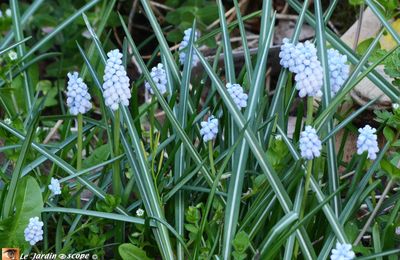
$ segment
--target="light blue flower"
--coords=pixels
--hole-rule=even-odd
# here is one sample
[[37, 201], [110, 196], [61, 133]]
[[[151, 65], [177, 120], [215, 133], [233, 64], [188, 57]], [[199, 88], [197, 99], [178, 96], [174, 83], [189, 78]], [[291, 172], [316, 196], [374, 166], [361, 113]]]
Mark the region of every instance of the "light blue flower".
[[299, 92], [300, 97], [310, 96], [321, 97], [322, 93], [321, 88], [323, 84], [323, 70], [317, 56], [317, 50], [314, 44], [308, 41], [304, 43], [292, 44], [286, 37], [283, 42], [279, 56], [281, 58], [280, 63], [283, 67], [288, 68], [291, 72], [295, 74], [296, 88]]
[[[167, 76], [162, 63], [160, 63], [155, 67], [153, 67], [150, 73], [151, 76], [153, 80], [161, 94], [165, 94], [167, 90]], [[145, 85], [146, 89], [152, 94], [154, 94], [153, 90], [148, 82], [146, 80]]]
[[61, 194], [61, 187], [58, 179], [52, 178], [51, 177], [51, 182], [48, 186], [49, 190], [52, 192], [52, 195], [57, 195]]
[[67, 73], [68, 78], [67, 95], [67, 105], [71, 114], [74, 115], [83, 114], [87, 112], [92, 108], [91, 97], [88, 91], [88, 87], [84, 82], [82, 78], [80, 78], [78, 72]]
[[322, 145], [320, 140], [317, 134], [315, 129], [311, 126], [306, 126], [304, 131], [302, 132], [301, 133], [299, 143], [301, 154], [301, 155], [304, 159], [311, 160], [317, 157], [320, 157], [321, 153]]
[[217, 120], [214, 116], [210, 116], [207, 121], [205, 121], [201, 122], [201, 128], [200, 133], [203, 137], [204, 142], [207, 142], [211, 140], [215, 139], [218, 133], [218, 118]]
[[[188, 46], [190, 39], [192, 31], [192, 30], [193, 29], [189, 28], [184, 31], [184, 36], [179, 46], [179, 60], [182, 65], [185, 63], [187, 49], [184, 49]], [[199, 59], [197, 55], [195, 54], [193, 54], [192, 61], [192, 66], [196, 66], [199, 61]], [[196, 31], [195, 30], [194, 42], [198, 39], [199, 33]]]
[[104, 96], [106, 106], [115, 111], [119, 108], [119, 105], [128, 106], [131, 95], [129, 80], [125, 69], [122, 63], [122, 55], [118, 49], [116, 49], [107, 53], [108, 57], [103, 77], [104, 81], [103, 86], [103, 98]]
[[347, 56], [345, 55], [341, 55], [337, 50], [333, 49], [328, 49], [327, 53], [328, 55], [328, 61], [330, 80], [331, 90], [332, 96], [336, 95], [336, 94], [340, 89], [348, 78], [350, 69], [349, 65], [345, 63], [347, 63]]
[[295, 64], [295, 52], [298, 50], [294, 47], [296, 46], [292, 43], [289, 42], [291, 41], [287, 38], [285, 38], [283, 39], [283, 43], [281, 46], [279, 55], [280, 61], [280, 65], [287, 69], [291, 70]]
[[359, 134], [357, 142], [357, 152], [359, 155], [366, 151], [368, 152], [368, 154], [367, 158], [372, 159], [370, 160], [375, 160], [379, 151], [378, 143], [377, 140], [376, 129], [368, 125], [367, 125], [363, 128], [358, 129]]
[[231, 97], [234, 101], [237, 106], [238, 106], [239, 110], [247, 106], [247, 102], [248, 96], [246, 93], [244, 93], [242, 86], [238, 84], [234, 84], [228, 83], [226, 85], [228, 93], [229, 93]]
[[25, 228], [24, 232], [25, 240], [31, 244], [29, 245], [34, 245], [38, 242], [42, 240], [43, 240], [43, 231], [42, 229], [44, 224], [43, 222], [39, 220], [39, 217], [29, 218], [29, 223], [27, 227]]
[[332, 249], [330, 259], [333, 260], [351, 260], [355, 258], [355, 254], [352, 250], [352, 248], [351, 244], [342, 244], [338, 242], [336, 244], [336, 248], [334, 249]]

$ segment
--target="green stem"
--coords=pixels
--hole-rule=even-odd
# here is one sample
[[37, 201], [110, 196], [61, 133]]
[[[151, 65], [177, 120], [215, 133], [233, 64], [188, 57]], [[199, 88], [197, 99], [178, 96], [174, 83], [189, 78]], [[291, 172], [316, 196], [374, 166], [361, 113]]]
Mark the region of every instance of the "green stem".
[[314, 97], [311, 96], [307, 97], [307, 110], [306, 125], [311, 125], [313, 121], [313, 98]]
[[[312, 172], [312, 160], [308, 160], [310, 161], [307, 161], [307, 171], [306, 176], [304, 193], [303, 195], [302, 202], [299, 215], [299, 220], [303, 219], [305, 211], [307, 201], [307, 197], [309, 189], [311, 176]], [[307, 125], [311, 125], [313, 121], [313, 97], [308, 95], [307, 100], [307, 109], [306, 120], [305, 124]], [[293, 256], [297, 259], [297, 254], [299, 247], [299, 243], [298, 245], [297, 240], [294, 248], [294, 252]]]
[[[76, 165], [77, 171], [80, 171], [82, 167], [82, 160], [83, 140], [83, 116], [80, 112], [77, 117], [78, 124], [78, 128], [77, 147], [77, 158]], [[80, 194], [77, 194], [76, 200], [77, 204], [77, 208], [81, 208], [81, 201]], [[77, 185], [77, 191], [78, 193], [81, 187], [80, 183], [79, 182]]]
[[[305, 188], [303, 197], [302, 202], [302, 206], [300, 212], [300, 219], [302, 219], [304, 215], [306, 205], [307, 195], [309, 190], [310, 180], [312, 172], [312, 160], [307, 161], [307, 171], [305, 183]], [[306, 125], [311, 125], [313, 121], [313, 98], [314, 97], [311, 96], [307, 97], [307, 110]]]
[[[113, 176], [112, 181], [114, 194], [118, 196], [122, 194], [122, 186], [120, 174], [120, 162], [121, 161], [117, 160], [113, 163]], [[113, 137], [114, 145], [114, 156], [118, 156], [120, 153], [119, 149], [120, 137], [120, 111], [118, 108], [115, 113]]]
[[213, 151], [213, 142], [211, 141], [208, 142], [209, 150], [209, 159], [211, 168], [211, 172], [214, 178], [216, 176], [216, 172], [214, 164]]

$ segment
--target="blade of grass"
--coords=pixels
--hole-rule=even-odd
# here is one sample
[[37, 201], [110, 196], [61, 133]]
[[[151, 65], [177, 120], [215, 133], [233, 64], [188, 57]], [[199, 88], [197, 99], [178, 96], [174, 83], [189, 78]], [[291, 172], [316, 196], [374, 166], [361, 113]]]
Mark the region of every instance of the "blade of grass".
[[239, 28], [242, 41], [242, 44], [244, 52], [245, 62], [248, 80], [248, 82], [252, 82], [252, 77], [253, 71], [252, 62], [249, 49], [247, 40], [247, 36], [239, 5], [237, 0], [234, 0], [234, 5]]
[[[195, 33], [191, 33], [188, 45], [189, 47], [186, 51], [186, 57], [184, 65], [182, 84], [181, 83], [179, 102], [177, 109], [178, 119], [184, 129], [185, 129], [187, 124], [188, 100], [191, 73], [192, 69], [193, 51], [194, 39]], [[184, 208], [185, 197], [183, 191], [179, 191], [175, 196], [175, 224], [177, 231], [180, 236], [184, 236], [185, 212], [185, 206]], [[186, 164], [185, 157], [185, 149], [183, 144], [180, 144], [179, 148], [175, 156], [175, 160], [174, 175], [175, 183], [182, 177], [185, 169]], [[184, 257], [183, 247], [181, 243], [177, 243], [177, 259], [181, 260], [185, 258]], [[192, 26], [192, 32], [195, 32], [196, 28], [196, 19]]]
[[374, 14], [375, 14], [382, 24], [390, 34], [399, 46], [400, 42], [400, 36], [398, 33], [392, 26], [388, 21], [389, 21], [381, 12], [377, 6], [374, 2], [370, 0], [366, 0], [365, 2], [370, 8]]
[[[34, 149], [47, 158], [56, 164], [67, 173], [71, 175], [76, 174], [76, 171], [66, 162], [52, 152], [48, 150], [41, 145], [40, 145], [32, 141], [31, 145]], [[85, 186], [97, 196], [103, 200], [106, 198], [104, 192], [85, 178], [83, 177], [77, 177], [77, 179], [81, 184]], [[5, 124], [0, 121], [0, 127], [1, 127], [9, 132], [22, 141], [26, 140], [24, 136], [16, 130]], [[116, 210], [122, 214], [127, 215], [126, 211], [122, 208], [118, 206]]]
[[4, 219], [8, 218], [10, 214], [14, 213], [14, 201], [16, 194], [17, 186], [18, 182], [21, 177], [22, 168], [26, 160], [31, 144], [36, 132], [36, 126], [38, 122], [38, 115], [36, 114], [32, 119], [29, 124], [26, 137], [22, 145], [12, 176], [11, 180], [6, 197], [4, 202], [3, 209], [3, 215], [2, 215]]
[[[160, 219], [164, 218], [161, 208], [159, 198], [155, 191], [154, 184], [150, 177], [151, 175], [148, 171], [149, 168], [146, 161], [133, 121], [128, 110], [123, 105], [120, 109], [128, 130], [136, 151], [135, 155], [131, 149], [131, 145], [128, 142], [125, 136], [124, 129], [120, 129], [121, 133], [120, 138], [129, 163], [133, 170], [142, 198], [145, 203], [146, 209], [149, 213], [149, 215], [155, 216]], [[158, 229], [155, 230], [155, 235], [159, 244], [162, 253], [167, 259], [171, 259], [173, 255], [171, 244], [169, 239], [168, 232], [164, 226], [158, 224]], [[87, 57], [79, 45], [77, 45], [84, 59], [89, 71], [93, 78], [98, 89], [102, 91], [100, 80]], [[99, 49], [99, 53], [104, 64], [106, 60], [104, 55], [104, 51], [99, 44], [95, 45]], [[107, 111], [111, 116], [115, 120], [111, 112]]]
[[330, 102], [324, 111], [322, 111], [320, 115], [314, 120], [314, 126], [318, 129], [326, 122], [339, 105], [346, 97], [349, 92], [366, 76], [377, 66], [390, 55], [393, 53], [396, 48], [390, 51], [377, 61], [371, 65], [368, 69], [363, 72], [357, 77], [358, 74], [362, 68], [364, 63], [367, 62], [368, 58], [372, 52], [374, 48], [379, 41], [379, 37], [376, 37], [367, 50], [365, 54], [360, 62], [350, 76], [346, 81], [346, 82], [341, 89]]
[[[331, 226], [331, 227], [338, 239], [342, 243], [349, 242], [345, 233], [342, 226], [334, 213], [332, 209], [329, 205], [324, 205], [323, 208], [324, 213]], [[282, 139], [288, 147], [291, 154], [296, 161], [298, 161], [301, 159], [300, 156], [283, 131], [278, 125], [277, 127], [278, 131], [282, 137]], [[325, 200], [325, 196], [321, 190], [317, 181], [311, 175], [310, 183], [310, 187], [315, 193], [317, 200], [321, 203]], [[305, 170], [305, 166], [302, 166], [304, 170]]]
[[[23, 27], [41, 5], [44, 1], [45, 0], [34, 0], [36, 1], [32, 2], [24, 13], [21, 18], [21, 22], [20, 23], [22, 27]], [[11, 42], [14, 37], [14, 31], [12, 30], [10, 30], [4, 38], [2, 38], [0, 45], [0, 49], [5, 48], [5, 46], [6, 46], [11, 43]]]
[[[11, 0], [10, 3], [10, 9], [11, 7], [13, 25], [12, 28], [14, 32], [16, 42], [22, 42], [24, 38], [19, 9], [19, 5], [17, 0]], [[30, 111], [33, 105], [34, 90], [31, 85], [30, 80], [30, 76], [26, 70], [22, 72], [23, 76], [24, 86], [24, 92], [26, 104], [26, 107], [27, 111]], [[19, 57], [23, 57], [25, 54], [25, 45], [23, 41], [22, 43], [17, 46], [17, 52]], [[21, 66], [24, 66], [24, 63], [22, 62]]]
[[193, 259], [197, 259], [199, 251], [200, 251], [200, 245], [205, 227], [207, 222], [208, 222], [208, 216], [212, 206], [214, 199], [214, 197], [217, 192], [217, 187], [220, 181], [220, 179], [222, 175], [225, 171], [225, 169], [235, 151], [235, 149], [242, 141], [244, 135], [244, 131], [248, 126], [250, 124], [247, 124], [244, 129], [241, 130], [237, 139], [232, 147], [228, 150], [228, 154], [227, 155], [222, 163], [222, 165], [219, 169], [213, 185], [211, 189], [210, 193], [207, 199], [206, 208], [201, 221], [199, 231], [197, 235], [195, 246], [194, 255], [193, 253], [194, 257]]
[[[330, 77], [328, 59], [326, 45], [325, 27], [324, 23], [322, 7], [321, 0], [315, 0], [314, 5], [316, 21], [316, 43], [318, 52], [318, 56], [320, 61], [323, 68], [324, 75], [323, 80], [323, 87], [322, 108], [326, 110], [327, 106], [330, 104], [331, 96]], [[339, 176], [337, 170], [337, 162], [335, 146], [335, 141], [332, 139], [328, 139], [327, 144], [326, 150], [327, 156], [328, 177], [329, 193], [335, 193], [339, 186]], [[331, 202], [334, 213], [338, 216], [341, 209], [340, 192], [333, 199], [333, 201]], [[324, 133], [331, 133], [333, 126], [333, 119], [329, 119], [325, 125]]]
[[27, 37], [7, 47], [4, 47], [6, 48], [0, 50], [0, 55], [2, 55], [12, 49], [19, 46], [20, 45], [24, 43], [32, 38], [30, 35], [29, 37]]
[[[119, 106], [123, 117], [123, 120], [127, 127], [130, 138], [133, 143], [133, 146], [136, 152], [136, 156], [139, 163], [140, 172], [144, 181], [145, 189], [150, 199], [150, 203], [155, 217], [162, 220], [165, 218], [160, 205], [161, 205], [159, 197], [156, 190], [155, 184], [152, 179], [149, 171], [149, 167], [143, 151], [141, 143], [132, 119], [130, 114], [127, 108], [123, 106]], [[165, 226], [157, 224], [160, 238], [160, 242], [162, 246], [162, 253], [165, 259], [174, 259], [174, 254], [171, 245], [170, 239], [167, 231]]]
[[265, 242], [263, 242], [259, 251], [261, 256], [265, 254], [267, 249], [271, 246], [278, 237], [283, 232], [299, 218], [299, 215], [295, 212], [291, 212], [287, 214], [282, 218], [279, 221], [270, 231], [266, 238]]
[[82, 13], [88, 10], [98, 3], [101, 0], [92, 0], [86, 4], [81, 8], [75, 12], [69, 17], [56, 27], [54, 29], [51, 33], [48, 34], [44, 37], [37, 43], [25, 54], [24, 59], [32, 55], [51, 39], [57, 35], [57, 34], [63, 30], [69, 25], [76, 19], [81, 16]]
[[[245, 129], [245, 136], [247, 143], [248, 141], [249, 146], [261, 167], [277, 197], [285, 213], [291, 212], [293, 205], [290, 199], [276, 173], [264, 156], [265, 152], [257, 141], [258, 140], [255, 135], [250, 129]], [[236, 124], [239, 129], [243, 129], [246, 121], [220, 80], [218, 78], [213, 71], [211, 67], [200, 52], [195, 48], [196, 53], [210, 78], [214, 83], [219, 93], [230, 113], [235, 120]], [[312, 248], [309, 248], [304, 239], [310, 240], [304, 230], [296, 231], [303, 252], [307, 257], [312, 258], [315, 254]]]
[[[128, 216], [129, 215], [123, 215], [114, 213], [102, 212], [85, 209], [79, 209], [60, 207], [45, 207], [42, 211], [42, 212], [47, 213], [51, 212], [58, 213], [76, 214], [79, 215], [90, 216], [102, 219], [107, 219], [119, 221], [126, 222], [143, 225], [145, 224], [145, 220], [141, 218]], [[154, 227], [154, 222], [150, 224]]]
[[[245, 174], [245, 170], [249, 149], [247, 142], [243, 141], [239, 146], [237, 158], [233, 161], [235, 162], [229, 184], [227, 205], [225, 213], [224, 226], [223, 250], [222, 252], [224, 258], [228, 258], [231, 254], [232, 242], [236, 231], [240, 207], [240, 202]], [[268, 34], [261, 46], [256, 66], [251, 84], [248, 106], [245, 112], [246, 121], [252, 125], [255, 118], [256, 110], [259, 99], [261, 95], [264, 84], [266, 67], [269, 49], [274, 30], [274, 26], [269, 26]], [[264, 15], [268, 15], [271, 10], [271, 5], [265, 2], [263, 6], [263, 11]], [[269, 19], [264, 19], [264, 24], [262, 24], [263, 29], [268, 26], [267, 21]], [[271, 24], [274, 24], [275, 16], [273, 16]]]
[[[142, 71], [153, 90], [164, 111], [170, 122], [176, 131], [176, 133], [182, 141], [187, 151], [197, 165], [202, 165], [200, 171], [203, 175], [207, 182], [210, 187], [212, 187], [213, 181], [210, 173], [207, 168], [203, 165], [201, 157], [196, 150], [192, 144], [192, 142], [187, 135], [171, 109], [166, 101], [159, 91], [151, 77], [151, 76], [131, 36], [127, 30], [127, 28], [121, 16], [120, 17], [121, 23], [125, 32], [127, 35], [128, 42], [132, 48], [133, 52], [140, 67]], [[225, 199], [219, 198], [223, 201]]]

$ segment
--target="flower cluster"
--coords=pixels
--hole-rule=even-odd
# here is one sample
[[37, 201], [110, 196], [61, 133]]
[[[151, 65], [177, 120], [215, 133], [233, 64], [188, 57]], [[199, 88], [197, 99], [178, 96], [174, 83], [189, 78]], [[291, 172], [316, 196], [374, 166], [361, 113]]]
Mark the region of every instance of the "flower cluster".
[[342, 244], [338, 242], [336, 244], [336, 248], [331, 251], [332, 253], [330, 257], [331, 260], [351, 260], [355, 258], [355, 254], [352, 250], [352, 246], [349, 244]]
[[216, 138], [216, 136], [218, 133], [218, 118], [217, 120], [214, 116], [210, 116], [207, 121], [205, 121], [201, 122], [201, 128], [200, 133], [203, 137], [204, 142], [207, 142]]
[[376, 154], [379, 152], [379, 149], [377, 140], [376, 129], [368, 125], [364, 126], [366, 127], [358, 129], [359, 135], [357, 141], [357, 152], [359, 155], [366, 151], [368, 152], [368, 158], [372, 160], [375, 160], [377, 156]]
[[42, 230], [44, 223], [38, 219], [40, 218], [38, 217], [33, 217], [35, 218], [30, 218], [28, 226], [25, 228], [24, 232], [25, 240], [31, 244], [29, 245], [34, 245], [38, 242], [42, 240], [43, 240], [43, 230]]
[[321, 88], [323, 84], [323, 69], [317, 57], [317, 50], [314, 44], [308, 41], [304, 43], [299, 43], [295, 45], [289, 41], [286, 37], [283, 42], [279, 56], [281, 58], [280, 63], [283, 67], [288, 68], [293, 73], [295, 73], [296, 88], [299, 92], [299, 97], [312, 96], [318, 97], [322, 96]]
[[322, 145], [320, 140], [317, 134], [315, 129], [311, 126], [306, 126], [304, 131], [302, 132], [301, 133], [299, 143], [302, 157], [308, 160], [311, 160], [315, 158], [320, 156], [320, 152], [322, 148]]
[[242, 86], [238, 84], [234, 84], [228, 83], [226, 85], [228, 93], [229, 93], [232, 98], [239, 109], [244, 108], [247, 106], [247, 102], [248, 96], [246, 93], [244, 93]]
[[87, 85], [84, 83], [82, 78], [80, 78], [78, 72], [67, 73], [68, 78], [67, 95], [67, 105], [69, 108], [71, 114], [74, 115], [83, 114], [89, 111], [92, 107], [90, 94], [89, 94]]
[[114, 111], [118, 109], [120, 104], [124, 106], [128, 106], [131, 93], [129, 87], [130, 86], [128, 77], [125, 69], [122, 63], [122, 55], [118, 49], [116, 49], [107, 53], [108, 57], [104, 73], [103, 80], [104, 78], [103, 89], [104, 90], [103, 95], [105, 100], [105, 104]]
[[[186, 55], [186, 47], [188, 46], [190, 39], [192, 31], [192, 30], [193, 29], [189, 28], [184, 31], [184, 36], [179, 46], [179, 60], [182, 65], [185, 63]], [[193, 54], [192, 61], [192, 66], [196, 66], [199, 61], [199, 59], [197, 55], [195, 54]], [[198, 39], [199, 33], [196, 31], [195, 30], [194, 41], [195, 41]]]
[[[167, 90], [167, 76], [162, 63], [160, 63], [155, 67], [153, 67], [150, 73], [151, 76], [153, 80], [161, 94], [165, 94]], [[154, 94], [153, 90], [148, 82], [146, 80], [145, 85], [146, 89], [152, 94]]]
[[332, 96], [336, 94], [340, 89], [348, 77], [349, 75], [349, 71], [350, 69], [348, 64], [346, 64], [347, 60], [347, 56], [345, 55], [341, 55], [337, 50], [333, 49], [328, 49], [327, 53], [328, 55], [328, 61], [330, 80], [331, 90]]
[[51, 182], [48, 186], [49, 190], [52, 192], [52, 195], [57, 195], [61, 194], [61, 187], [58, 179], [52, 178], [51, 177]]

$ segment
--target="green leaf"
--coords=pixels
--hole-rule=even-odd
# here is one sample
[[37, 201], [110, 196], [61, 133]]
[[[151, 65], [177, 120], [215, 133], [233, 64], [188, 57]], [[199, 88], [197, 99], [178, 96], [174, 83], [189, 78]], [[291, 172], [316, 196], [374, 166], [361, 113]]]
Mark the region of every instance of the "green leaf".
[[118, 251], [123, 260], [149, 260], [152, 258], [149, 258], [144, 250], [132, 244], [126, 243], [124, 244], [123, 244], [118, 247]]
[[395, 134], [393, 130], [390, 127], [386, 126], [383, 131], [383, 133], [385, 137], [388, 140], [386, 141], [393, 142], [395, 138]]
[[389, 161], [385, 158], [381, 160], [380, 165], [383, 170], [392, 177], [395, 178], [400, 178], [400, 169], [390, 161]]
[[357, 225], [354, 221], [350, 221], [345, 225], [344, 229], [346, 234], [351, 242], [355, 240], [356, 239], [359, 232], [359, 229]]
[[235, 238], [232, 243], [235, 250], [236, 251], [240, 253], [244, 253], [247, 249], [249, 247], [250, 243], [249, 237], [247, 233], [243, 231], [240, 231], [240, 232], [236, 234]]
[[107, 160], [110, 155], [110, 151], [109, 146], [110, 145], [106, 144], [96, 148], [95, 150], [91, 152], [90, 156], [86, 158], [83, 162], [83, 168], [85, 169], [98, 164]]
[[349, 0], [349, 3], [352, 5], [360, 5], [364, 3], [364, 1], [362, 0]]
[[30, 218], [40, 216], [43, 206], [42, 193], [38, 184], [34, 178], [30, 176], [25, 176], [19, 183], [17, 187], [16, 202], [17, 200], [15, 214], [4, 220], [0, 224], [1, 228], [0, 229], [0, 247], [15, 247], [25, 249], [30, 245], [24, 240], [24, 230], [28, 224]]

